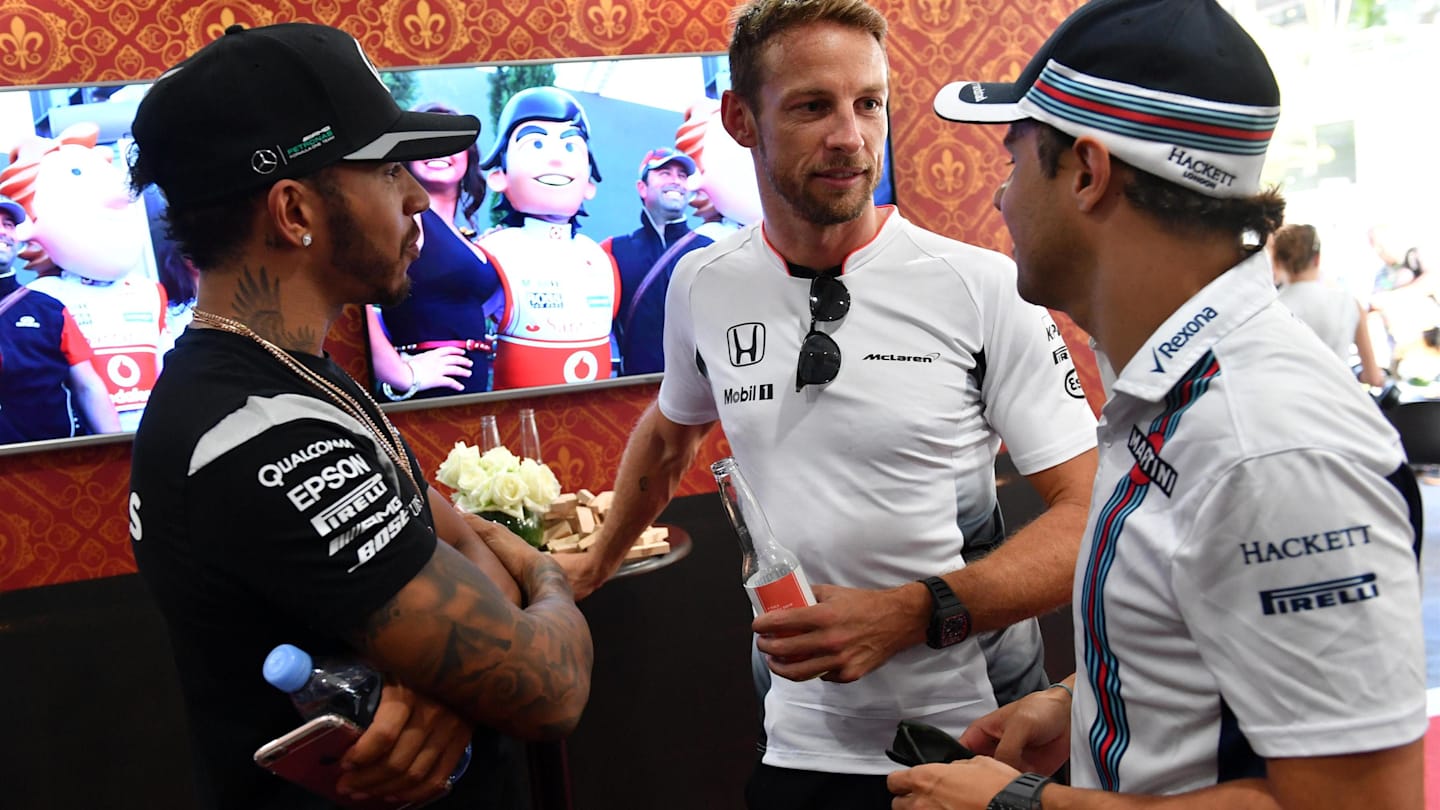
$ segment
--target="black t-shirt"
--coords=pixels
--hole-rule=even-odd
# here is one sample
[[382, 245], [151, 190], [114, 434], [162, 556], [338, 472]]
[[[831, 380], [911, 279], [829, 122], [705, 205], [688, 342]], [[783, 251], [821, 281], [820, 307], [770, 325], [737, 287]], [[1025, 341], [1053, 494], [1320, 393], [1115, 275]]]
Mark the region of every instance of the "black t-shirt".
[[[261, 745], [300, 724], [289, 697], [265, 682], [260, 669], [266, 654], [278, 643], [292, 643], [316, 656], [356, 654], [342, 640], [403, 587], [430, 559], [437, 541], [426, 499], [394, 464], [366, 427], [248, 338], [217, 331], [190, 329], [179, 339], [156, 386], [135, 439], [129, 507], [132, 547], [141, 572], [165, 617], [188, 710], [204, 804], [218, 808], [323, 807], [324, 802], [255, 766], [251, 755]], [[327, 358], [295, 354], [294, 358], [331, 381], [380, 421], [354, 381]], [[479, 735], [472, 770], [484, 772], [495, 743], [492, 735]], [[424, 486], [418, 463], [409, 455], [417, 480]]]

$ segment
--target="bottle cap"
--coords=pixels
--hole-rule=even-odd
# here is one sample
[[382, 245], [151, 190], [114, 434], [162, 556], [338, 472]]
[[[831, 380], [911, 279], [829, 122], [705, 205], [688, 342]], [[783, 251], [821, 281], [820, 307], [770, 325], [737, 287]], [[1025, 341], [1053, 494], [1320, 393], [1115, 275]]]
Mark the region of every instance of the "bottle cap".
[[287, 693], [292, 693], [301, 689], [310, 678], [313, 668], [312, 657], [304, 651], [290, 644], [282, 644], [275, 647], [266, 657], [263, 668], [264, 678], [275, 687]]

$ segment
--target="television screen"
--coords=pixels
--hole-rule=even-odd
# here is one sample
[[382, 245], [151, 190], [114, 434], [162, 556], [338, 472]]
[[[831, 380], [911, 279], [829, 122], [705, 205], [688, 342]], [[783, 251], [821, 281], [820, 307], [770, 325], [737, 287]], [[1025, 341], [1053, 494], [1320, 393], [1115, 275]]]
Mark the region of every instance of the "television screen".
[[[492, 397], [519, 389], [649, 380], [662, 369], [663, 300], [669, 272], [679, 257], [759, 218], [759, 206], [749, 154], [730, 139], [718, 121], [719, 96], [729, 83], [724, 55], [689, 55], [419, 68], [381, 74], [402, 107], [474, 114], [483, 122], [481, 137], [467, 153], [408, 166], [431, 195], [431, 209], [421, 214], [422, 255], [411, 268], [411, 295], [396, 306], [367, 307], [365, 343], [377, 397], [382, 403], [476, 394]], [[164, 236], [162, 197], [152, 189], [139, 199], [129, 197], [125, 169], [131, 119], [149, 84], [0, 90], [0, 448], [134, 431], [169, 347], [189, 322], [198, 279]], [[876, 201], [892, 201], [887, 145], [887, 168]]]
[[[593, 382], [660, 373], [664, 298], [670, 272], [680, 256], [760, 217], [751, 156], [730, 138], [719, 121], [719, 96], [728, 86], [728, 67], [724, 55], [690, 55], [416, 70], [389, 75], [403, 104], [416, 109], [446, 109], [480, 116], [483, 128], [475, 150], [410, 167], [432, 193], [432, 209], [421, 217], [425, 241], [411, 272], [412, 296], [397, 306], [368, 309], [368, 342], [377, 397], [381, 402]], [[893, 199], [888, 168], [877, 201]]]

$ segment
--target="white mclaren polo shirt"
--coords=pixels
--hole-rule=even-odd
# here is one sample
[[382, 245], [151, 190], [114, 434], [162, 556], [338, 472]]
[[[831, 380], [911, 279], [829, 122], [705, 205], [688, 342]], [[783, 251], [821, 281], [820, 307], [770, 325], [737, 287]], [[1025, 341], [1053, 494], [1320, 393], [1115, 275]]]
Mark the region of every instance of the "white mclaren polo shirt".
[[[875, 238], [846, 258], [839, 278], [851, 293], [851, 308], [842, 320], [816, 325], [834, 338], [843, 355], [835, 381], [794, 390], [799, 347], [810, 326], [809, 279], [794, 277], [756, 225], [684, 257], [668, 290], [665, 330], [666, 367], [658, 404], [668, 419], [688, 425], [718, 419], [778, 538], [798, 556], [811, 582], [872, 589], [887, 588], [963, 568], [961, 525], [972, 510], [988, 517], [994, 502], [994, 458], [1002, 436], [1019, 472], [1029, 474], [1070, 459], [1094, 446], [1094, 421], [1065, 345], [1047, 311], [1018, 299], [1014, 265], [1007, 257], [920, 230], [886, 207], [886, 222]], [[766, 700], [767, 764], [808, 770], [881, 774], [896, 768], [884, 754], [900, 718], [922, 719], [957, 734], [995, 705], [983, 657], [973, 639], [945, 650], [912, 647], [853, 684], [775, 680]]]
[[1256, 255], [1219, 277], [1164, 322], [1116, 378], [1099, 429], [1101, 461], [1073, 595], [1078, 673], [1072, 724], [1072, 780], [1076, 786], [1168, 795], [1263, 772], [1263, 758], [1331, 755], [1382, 749], [1414, 741], [1425, 730], [1425, 671], [1416, 547], [1420, 504], [1395, 433], [1343, 364], [1277, 302], [1265, 256]]

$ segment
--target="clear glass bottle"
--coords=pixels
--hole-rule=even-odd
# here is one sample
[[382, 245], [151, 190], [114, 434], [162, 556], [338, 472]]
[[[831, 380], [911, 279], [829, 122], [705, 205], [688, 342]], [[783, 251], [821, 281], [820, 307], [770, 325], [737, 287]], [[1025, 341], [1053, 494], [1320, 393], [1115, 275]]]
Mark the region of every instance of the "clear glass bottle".
[[494, 415], [483, 415], [481, 419], [478, 443], [478, 449], [482, 454], [496, 447], [501, 446], [497, 420]]
[[535, 417], [535, 411], [531, 408], [524, 408], [519, 410], [519, 437], [520, 457], [532, 459], [538, 463], [543, 463], [540, 439]]
[[778, 542], [752, 490], [741, 474], [738, 464], [733, 457], [726, 457], [711, 465], [728, 516], [739, 540], [742, 557], [742, 581], [756, 614], [784, 608], [800, 607], [816, 604], [808, 581], [795, 555]]

